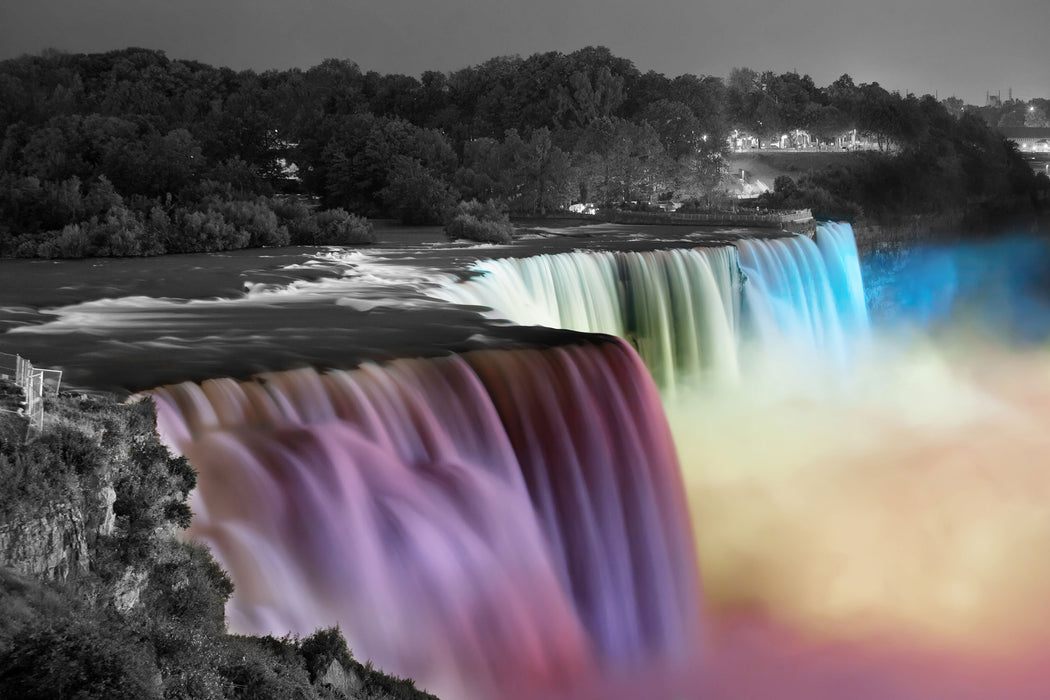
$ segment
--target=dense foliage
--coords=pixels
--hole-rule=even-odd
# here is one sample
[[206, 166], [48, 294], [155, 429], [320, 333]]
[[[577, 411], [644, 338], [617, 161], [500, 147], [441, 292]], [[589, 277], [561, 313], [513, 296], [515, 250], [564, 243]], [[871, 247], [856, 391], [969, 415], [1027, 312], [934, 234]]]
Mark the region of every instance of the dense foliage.
[[445, 227], [445, 232], [450, 240], [461, 239], [485, 243], [507, 244], [512, 241], [513, 227], [506, 212], [501, 209], [496, 203], [491, 201], [482, 203], [475, 200], [461, 202], [451, 216], [451, 220]]
[[928, 96], [912, 104], [917, 111], [905, 128], [909, 136], [899, 138], [894, 153], [862, 152], [839, 164], [814, 173], [805, 174], [795, 181], [786, 177], [776, 179], [773, 192], [760, 197], [759, 204], [775, 207], [808, 207], [819, 213], [850, 216], [862, 214], [876, 221], [889, 222], [904, 215], [940, 214], [977, 205], [993, 205], [1033, 191], [1036, 185], [1034, 173], [1018, 155], [1014, 146], [1000, 137], [974, 112], [967, 112], [957, 119], [946, 114], [943, 107]]
[[[56, 513], [81, 513], [88, 557], [56, 580], [44, 581], [3, 568], [10, 551], [0, 551], [0, 672], [0, 697], [30, 700], [63, 697], [91, 700], [168, 698], [212, 700], [240, 698], [284, 700], [288, 698], [347, 698], [347, 689], [334, 687], [326, 675], [334, 662], [341, 666], [341, 678], [355, 677], [351, 698], [435, 700], [408, 681], [391, 677], [353, 659], [338, 629], [321, 630], [306, 638], [246, 637], [226, 634], [224, 606], [234, 587], [204, 547], [178, 540], [175, 529], [188, 525], [190, 514], [185, 498], [195, 484], [195, 473], [184, 459], [172, 457], [156, 437], [154, 407], [148, 402], [120, 406], [105, 396], [65, 396], [48, 400], [49, 427], [31, 444], [0, 438], [0, 534], [38, 530]], [[107, 509], [104, 488], [113, 488], [113, 523], [107, 534], [99, 534], [100, 515]], [[71, 541], [52, 541], [54, 550], [78, 549]]]
[[[846, 74], [823, 89], [805, 75], [735, 69], [728, 78], [644, 72], [602, 47], [496, 59], [450, 73], [429, 71], [418, 77], [362, 72], [354, 62], [332, 59], [312, 68], [256, 73], [169, 59], [161, 52], [135, 48], [85, 56], [52, 52], [0, 62], [0, 254], [36, 256], [135, 255], [298, 243], [353, 243], [371, 240], [366, 226], [344, 215], [394, 216], [411, 223], [446, 223], [457, 201], [501, 199], [515, 213], [544, 213], [578, 201], [603, 203], [704, 198], [726, 178], [727, 137], [736, 130], [766, 140], [800, 128], [825, 141], [852, 129], [871, 138], [884, 154], [800, 184], [801, 203], [842, 200], [856, 208], [954, 206], [1024, 187], [1017, 158], [982, 120], [954, 103], [888, 92], [876, 83], [856, 85]], [[1010, 124], [1017, 114], [983, 115]], [[925, 178], [920, 187], [909, 186], [915, 174]]]

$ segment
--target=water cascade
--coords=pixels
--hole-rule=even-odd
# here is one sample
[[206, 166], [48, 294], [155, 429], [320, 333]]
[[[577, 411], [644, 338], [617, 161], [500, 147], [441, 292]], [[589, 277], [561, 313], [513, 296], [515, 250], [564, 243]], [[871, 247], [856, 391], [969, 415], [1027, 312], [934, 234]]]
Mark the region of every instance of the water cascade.
[[458, 303], [490, 307], [495, 314], [521, 325], [542, 325], [581, 331], [607, 333], [631, 340], [659, 385], [666, 390], [683, 381], [702, 378], [735, 378], [738, 372], [735, 331], [740, 309], [740, 276], [734, 251], [724, 248], [633, 253], [581, 252], [481, 261], [474, 265], [475, 278], [437, 291], [446, 299]]
[[737, 379], [741, 371], [741, 350], [751, 339], [758, 352], [784, 357], [787, 343], [803, 354], [820, 353], [845, 363], [853, 343], [867, 334], [868, 321], [856, 247], [849, 224], [821, 224], [814, 241], [804, 236], [738, 241], [734, 247], [685, 249], [635, 253], [581, 252], [481, 261], [473, 265], [474, 278], [444, 288], [438, 293], [452, 302], [492, 308], [495, 315], [521, 325], [536, 325], [613, 334], [627, 339], [635, 346], [661, 388], [668, 392], [699, 379], [717, 384]]
[[795, 356], [821, 354], [845, 365], [852, 344], [867, 334], [868, 320], [856, 247], [849, 224], [821, 224], [815, 242], [803, 236], [770, 240], [740, 240], [736, 245], [742, 270], [746, 279], [744, 298], [749, 330], [761, 348], [782, 356], [793, 347]]
[[699, 637], [699, 584], [681, 476], [655, 387], [637, 356], [622, 341], [540, 350], [480, 351], [442, 359], [402, 361], [322, 374], [306, 370], [274, 374], [247, 383], [224, 379], [155, 389], [160, 434], [200, 472], [191, 535], [207, 543], [234, 580], [236, 591], [228, 611], [233, 630], [254, 633], [304, 633], [339, 622], [354, 648], [386, 668], [456, 694], [489, 698], [512, 689], [556, 687], [569, 681], [650, 663], [681, 664], [695, 658]]
[[[448, 358], [404, 360], [323, 374], [305, 370], [267, 375], [246, 383], [225, 379], [157, 388], [158, 426], [170, 445], [188, 456], [200, 474], [192, 529], [231, 573], [236, 589], [228, 610], [234, 631], [283, 634], [339, 624], [356, 652], [449, 698], [658, 698], [732, 698], [924, 700], [928, 698], [1037, 700], [1046, 696], [1050, 569], [1042, 554], [1050, 545], [1047, 413], [1050, 402], [1050, 355], [997, 344], [939, 352], [933, 338], [907, 345], [870, 335], [853, 235], [847, 225], [822, 225], [815, 239], [740, 240], [733, 247], [639, 253], [573, 253], [479, 262], [473, 279], [438, 290], [452, 301], [484, 307], [511, 321], [609, 333], [546, 349], [476, 351]], [[732, 391], [675, 391], [696, 381], [733, 381]], [[807, 358], [836, 381], [795, 377]]]

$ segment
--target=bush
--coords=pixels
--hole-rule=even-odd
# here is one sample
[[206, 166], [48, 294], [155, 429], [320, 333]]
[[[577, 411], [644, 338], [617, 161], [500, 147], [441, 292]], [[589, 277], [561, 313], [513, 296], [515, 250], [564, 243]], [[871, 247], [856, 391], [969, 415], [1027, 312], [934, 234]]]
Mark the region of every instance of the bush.
[[453, 217], [463, 214], [472, 216], [480, 220], [494, 221], [499, 222], [509, 222], [506, 208], [497, 201], [491, 199], [483, 202], [477, 200], [461, 201], [452, 213]]
[[176, 621], [193, 629], [213, 634], [222, 633], [224, 626], [224, 606], [233, 592], [233, 586], [229, 578], [204, 545], [190, 542], [173, 544], [162, 561], [153, 561], [148, 584], [143, 599], [154, 618]]
[[104, 255], [121, 257], [142, 255], [144, 252], [142, 246], [145, 230], [141, 221], [137, 216], [122, 205], [117, 205], [110, 208], [103, 219], [97, 222], [93, 219], [90, 228], [91, 236], [94, 246], [94, 255]]
[[77, 499], [80, 493], [80, 478], [95, 475], [102, 465], [102, 453], [92, 439], [81, 432], [65, 426], [58, 426], [46, 432], [40, 439], [26, 445], [7, 443], [0, 444], [0, 482], [5, 486], [0, 492], [0, 521], [14, 519], [15, 513], [38, 514], [50, 502], [67, 502]]
[[493, 201], [482, 203], [475, 200], [458, 204], [450, 222], [443, 229], [450, 240], [463, 239], [485, 243], [508, 244], [513, 240], [513, 227], [506, 213]]
[[462, 239], [484, 243], [507, 244], [512, 242], [513, 226], [507, 222], [483, 221], [469, 215], [458, 215], [443, 229], [450, 240]]
[[64, 227], [61, 232], [52, 232], [47, 234], [48, 239], [36, 246], [35, 255], [46, 258], [82, 258], [91, 255], [93, 251], [89, 236], [80, 224], [71, 224]]
[[214, 252], [247, 247], [250, 240], [250, 233], [238, 229], [225, 219], [222, 213], [213, 209], [205, 211], [183, 211], [178, 224], [171, 233], [171, 237], [166, 246], [171, 252]]
[[317, 226], [317, 236], [314, 243], [322, 245], [351, 245], [370, 244], [376, 241], [372, 224], [367, 219], [351, 214], [340, 208], [322, 211], [315, 218]]
[[40, 619], [40, 629], [28, 629], [15, 636], [10, 652], [0, 659], [0, 685], [8, 697], [29, 700], [68, 697], [80, 700], [107, 700], [111, 698], [161, 698], [158, 670], [152, 659], [152, 650], [120, 629], [87, 622], [59, 621], [56, 625]]
[[235, 200], [218, 204], [215, 207], [229, 223], [239, 230], [248, 234], [248, 246], [253, 247], [273, 246], [277, 247], [288, 245], [290, 239], [288, 229], [278, 223], [278, 218], [265, 199], [261, 198], [255, 201]]

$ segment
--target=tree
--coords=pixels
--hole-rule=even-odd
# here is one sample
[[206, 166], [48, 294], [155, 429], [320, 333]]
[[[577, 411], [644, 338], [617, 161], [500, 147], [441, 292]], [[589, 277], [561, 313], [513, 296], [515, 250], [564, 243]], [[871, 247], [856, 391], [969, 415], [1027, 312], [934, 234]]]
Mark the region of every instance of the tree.
[[516, 179], [521, 184], [517, 196], [518, 207], [524, 211], [543, 214], [550, 209], [562, 209], [567, 203], [571, 173], [571, 166], [569, 156], [552, 143], [550, 130], [546, 128], [533, 130], [526, 142], [513, 130], [507, 133], [505, 145], [513, 160]]
[[694, 154], [701, 149], [707, 139], [698, 119], [692, 110], [683, 103], [664, 99], [650, 104], [642, 113], [642, 119], [652, 126], [658, 136], [667, 156], [675, 160]]
[[1027, 107], [1024, 120], [1024, 126], [1029, 127], [1050, 127], [1050, 118], [1045, 108], [1038, 105], [1032, 104]]
[[394, 157], [388, 177], [388, 184], [379, 194], [387, 209], [405, 224], [440, 224], [455, 204], [456, 198], [449, 185], [415, 158], [400, 155]]
[[875, 137], [880, 151], [886, 150], [889, 146], [892, 139], [900, 134], [903, 126], [899, 106], [892, 96], [877, 83], [860, 85], [857, 106], [857, 123], [860, 130]]
[[961, 99], [955, 96], [951, 96], [941, 101], [941, 103], [944, 107], [952, 116], [956, 118], [960, 117], [963, 113], [966, 105]]
[[596, 120], [609, 118], [624, 101], [623, 77], [615, 76], [607, 66], [602, 66], [593, 78], [585, 73], [580, 71], [573, 73], [569, 80], [569, 86], [560, 91], [560, 106], [567, 122], [571, 125], [585, 128]]

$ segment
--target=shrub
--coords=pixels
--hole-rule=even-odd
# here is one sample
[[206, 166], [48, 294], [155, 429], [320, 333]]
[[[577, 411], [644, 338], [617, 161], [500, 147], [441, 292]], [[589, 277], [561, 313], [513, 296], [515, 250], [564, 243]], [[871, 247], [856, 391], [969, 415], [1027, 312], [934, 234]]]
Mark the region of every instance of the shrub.
[[176, 620], [195, 629], [212, 633], [222, 633], [224, 626], [224, 606], [233, 592], [233, 584], [205, 546], [195, 543], [177, 543], [168, 551], [163, 561], [154, 561], [144, 599], [148, 608], [155, 617]]
[[48, 233], [48, 239], [36, 246], [35, 255], [46, 258], [81, 258], [89, 256], [94, 252], [88, 234], [80, 224], [71, 224], [64, 227], [60, 233]]
[[510, 222], [506, 213], [493, 201], [482, 203], [475, 200], [461, 202], [457, 207], [450, 222], [444, 228], [446, 235], [450, 240], [463, 239], [485, 243], [508, 244], [513, 240], [513, 226]]
[[462, 239], [484, 243], [507, 244], [511, 243], [513, 227], [509, 222], [503, 222], [483, 221], [469, 215], [458, 215], [443, 229], [450, 240]]
[[248, 234], [248, 247], [272, 246], [284, 246], [289, 244], [289, 233], [286, 227], [279, 224], [277, 216], [264, 199], [261, 198], [255, 201], [236, 200], [217, 204], [214, 208], [219, 211], [226, 220], [240, 231]]
[[473, 216], [480, 220], [484, 220], [502, 222], [510, 222], [505, 207], [495, 200], [490, 199], [483, 202], [477, 200], [461, 201], [451, 215], [456, 216], [463, 214]]
[[315, 218], [317, 225], [317, 237], [315, 243], [323, 245], [357, 245], [374, 243], [376, 239], [372, 224], [367, 219], [351, 214], [340, 208], [322, 211]]
[[313, 635], [304, 639], [300, 642], [299, 649], [305, 663], [311, 682], [315, 682], [319, 676], [323, 674], [333, 661], [337, 661], [345, 667], [352, 668], [352, 658], [344, 638], [337, 627], [315, 631]]
[[228, 222], [220, 211], [210, 209], [206, 211], [182, 211], [179, 224], [172, 231], [166, 247], [173, 252], [213, 252], [247, 247], [251, 236], [249, 232], [240, 230]]
[[0, 482], [5, 486], [0, 492], [0, 519], [11, 519], [15, 513], [39, 513], [49, 502], [67, 502], [79, 496], [79, 477], [95, 474], [101, 465], [102, 453], [91, 439], [77, 430], [63, 426], [59, 426], [46, 432], [40, 439], [26, 445], [6, 443], [0, 444]]
[[111, 698], [161, 698], [156, 665], [152, 661], [152, 650], [121, 630], [88, 621], [82, 622], [60, 621], [55, 624], [42, 620], [39, 629], [30, 628], [15, 636], [10, 652], [0, 659], [0, 685], [8, 697], [29, 700], [74, 697], [80, 700], [107, 700]]
[[143, 254], [142, 242], [145, 232], [142, 222], [137, 216], [122, 205], [117, 205], [110, 208], [103, 219], [97, 222], [93, 219], [90, 228], [91, 236], [96, 254], [122, 257], [127, 256], [137, 256]]
[[318, 245], [320, 229], [318, 219], [315, 215], [312, 207], [301, 199], [293, 197], [278, 197], [270, 200], [270, 206], [282, 225], [288, 229], [289, 235], [289, 244], [294, 245]]
[[58, 426], [43, 435], [40, 442], [48, 446], [55, 454], [60, 463], [67, 469], [71, 469], [79, 476], [86, 476], [96, 473], [99, 468], [102, 455], [99, 447], [95, 441], [80, 431], [67, 426]]

